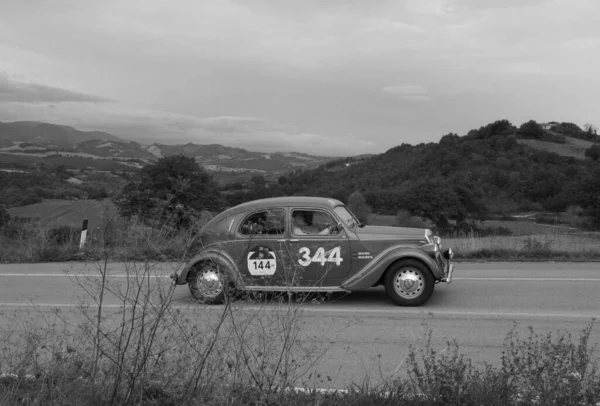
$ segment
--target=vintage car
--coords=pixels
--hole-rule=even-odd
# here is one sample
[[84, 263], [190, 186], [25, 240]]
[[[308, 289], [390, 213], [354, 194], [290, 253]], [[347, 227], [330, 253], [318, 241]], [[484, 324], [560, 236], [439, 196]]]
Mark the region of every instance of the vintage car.
[[432, 295], [435, 284], [442, 282], [451, 283], [454, 268], [452, 248], [442, 249], [441, 239], [427, 229], [362, 225], [341, 201], [329, 198], [292, 196], [263, 199], [244, 203], [224, 211], [210, 220], [200, 231], [201, 249], [182, 269], [171, 275], [174, 285], [188, 284], [191, 294], [203, 304], [222, 304], [230, 291], [330, 292], [343, 291], [349, 292], [363, 290], [383, 284], [387, 294], [397, 305], [416, 306], [424, 304]]

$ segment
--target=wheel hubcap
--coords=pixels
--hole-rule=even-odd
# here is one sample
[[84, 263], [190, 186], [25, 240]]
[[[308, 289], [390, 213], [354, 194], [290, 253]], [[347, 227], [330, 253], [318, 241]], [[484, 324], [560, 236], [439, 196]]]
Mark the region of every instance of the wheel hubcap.
[[412, 299], [418, 297], [423, 292], [424, 286], [424, 280], [423, 276], [419, 270], [412, 268], [405, 268], [396, 273], [394, 281], [394, 289], [399, 296], [406, 299]]
[[220, 276], [218, 272], [212, 269], [207, 269], [200, 272], [197, 277], [197, 286], [198, 288], [204, 296], [215, 297], [219, 295], [223, 291], [223, 287]]

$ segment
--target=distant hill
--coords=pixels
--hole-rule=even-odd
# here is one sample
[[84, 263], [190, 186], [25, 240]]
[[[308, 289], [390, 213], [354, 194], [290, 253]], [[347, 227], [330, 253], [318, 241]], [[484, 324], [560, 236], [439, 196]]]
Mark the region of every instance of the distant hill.
[[[81, 168], [81, 158], [91, 160], [113, 160], [132, 167], [140, 168], [145, 164], [155, 161], [161, 157], [182, 154], [189, 157], [194, 157], [196, 161], [210, 171], [221, 174], [226, 178], [231, 174], [253, 174], [258, 173], [276, 176], [290, 170], [315, 168], [336, 158], [317, 156], [292, 152], [265, 153], [249, 151], [244, 149], [214, 144], [203, 145], [191, 143], [180, 145], [170, 145], [158, 143], [143, 145], [137, 142], [125, 140], [108, 133], [93, 131], [89, 132], [77, 130], [71, 127], [37, 122], [20, 122], [4, 123], [0, 122], [0, 163], [20, 162], [24, 165], [37, 159], [59, 158], [64, 165], [75, 168]], [[97, 168], [97, 163], [88, 165]]]
[[62, 147], [68, 147], [80, 142], [92, 140], [115, 141], [122, 141], [119, 137], [108, 133], [97, 131], [81, 131], [69, 126], [59, 125], [33, 121], [23, 121], [6, 123], [0, 122], [0, 146], [10, 147], [14, 141], [21, 142], [25, 142]]

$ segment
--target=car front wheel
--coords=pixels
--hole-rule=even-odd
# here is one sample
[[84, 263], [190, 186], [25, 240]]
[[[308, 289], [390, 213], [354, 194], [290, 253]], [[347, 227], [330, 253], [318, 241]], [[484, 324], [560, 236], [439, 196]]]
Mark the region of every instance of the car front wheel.
[[187, 280], [190, 291], [194, 298], [202, 303], [209, 304], [222, 304], [225, 300], [225, 296], [230, 288], [226, 274], [224, 269], [216, 264], [210, 262], [197, 265], [191, 270]]
[[388, 269], [385, 278], [385, 288], [388, 295], [397, 305], [404, 306], [418, 306], [424, 304], [432, 295], [435, 283], [432, 275], [430, 271], [423, 263], [410, 259], [397, 262]]

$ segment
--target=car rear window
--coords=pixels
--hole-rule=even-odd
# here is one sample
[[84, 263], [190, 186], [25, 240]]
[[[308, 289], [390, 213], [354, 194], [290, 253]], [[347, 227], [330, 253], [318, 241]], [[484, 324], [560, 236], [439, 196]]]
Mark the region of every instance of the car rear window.
[[270, 209], [252, 213], [242, 221], [240, 228], [240, 234], [245, 235], [282, 235], [285, 231], [285, 211], [282, 209]]

